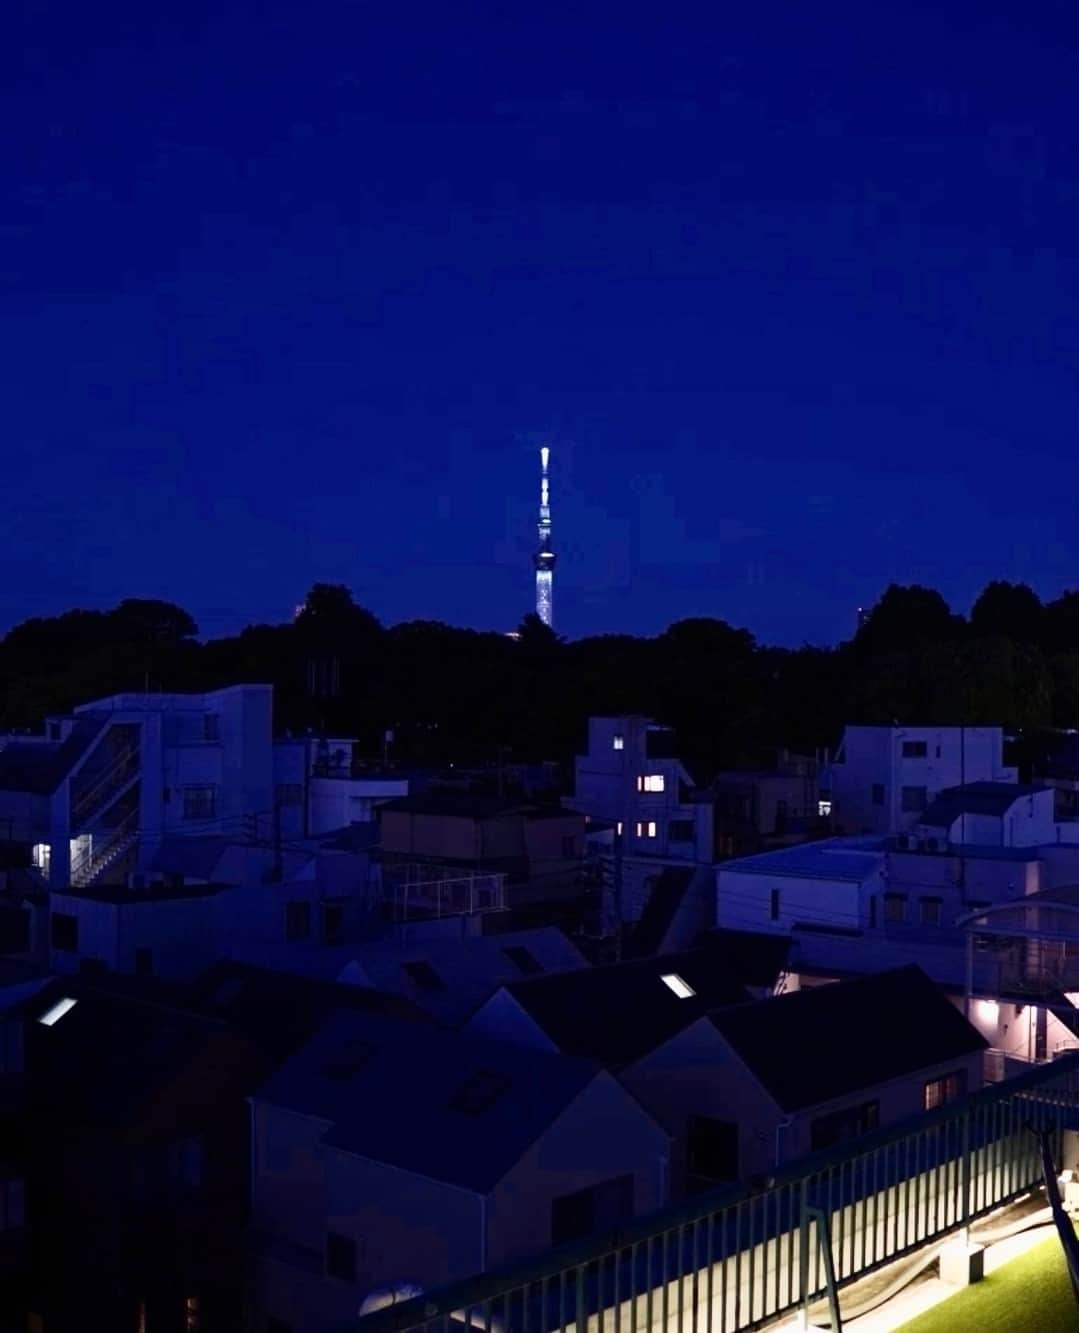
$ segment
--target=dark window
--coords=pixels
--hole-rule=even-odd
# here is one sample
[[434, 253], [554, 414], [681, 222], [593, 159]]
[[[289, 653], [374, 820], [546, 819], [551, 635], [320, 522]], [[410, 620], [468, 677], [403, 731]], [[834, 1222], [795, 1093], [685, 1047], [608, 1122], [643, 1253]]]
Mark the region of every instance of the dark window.
[[203, 740], [210, 742], [215, 742], [219, 740], [219, 716], [216, 714], [209, 713], [203, 715]]
[[78, 952], [78, 918], [71, 914], [54, 911], [51, 916], [51, 942], [54, 949], [70, 952]]
[[574, 859], [576, 856], [576, 841], [573, 835], [564, 835], [562, 838], [562, 855], [563, 859]]
[[923, 786], [902, 786], [901, 791], [901, 808], [904, 812], [919, 813], [925, 809], [927, 804], [927, 789]]
[[141, 947], [135, 949], [134, 960], [134, 970], [136, 975], [147, 976], [153, 974], [153, 955], [151, 947]]
[[904, 922], [906, 915], [906, 906], [907, 900], [906, 895], [895, 893], [885, 893], [884, 898], [884, 922]]
[[510, 1086], [510, 1080], [502, 1073], [482, 1070], [475, 1073], [460, 1086], [447, 1103], [449, 1109], [472, 1115], [477, 1115], [487, 1110], [497, 1102]]
[[446, 984], [437, 972], [427, 961], [418, 960], [402, 964], [402, 969], [418, 988], [427, 992], [439, 992], [448, 990]]
[[214, 818], [216, 813], [216, 802], [217, 790], [214, 785], [184, 787], [184, 796], [183, 816], [185, 820], [210, 820]]
[[631, 1217], [633, 1212], [633, 1175], [627, 1174], [585, 1189], [554, 1199], [551, 1208], [551, 1244], [559, 1245], [586, 1236], [599, 1229], [606, 1230]]
[[962, 1097], [966, 1091], [966, 1070], [958, 1070], [926, 1082], [924, 1088], [924, 1107], [928, 1112], [946, 1103]]
[[841, 1142], [875, 1130], [879, 1125], [879, 1101], [873, 1101], [829, 1113], [811, 1121], [811, 1149], [816, 1152]]
[[325, 943], [329, 945], [342, 943], [344, 933], [344, 906], [339, 903], [325, 903], [322, 908], [323, 922], [323, 938]]
[[354, 1282], [356, 1278], [356, 1245], [354, 1240], [336, 1233], [328, 1232], [326, 1240], [326, 1270], [328, 1275], [348, 1282]]
[[770, 919], [778, 922], [780, 913], [780, 891], [777, 887], [770, 890]]
[[922, 924], [938, 926], [941, 924], [942, 908], [942, 899], [935, 897], [923, 897], [920, 901], [920, 916]]
[[79, 971], [81, 975], [99, 976], [107, 974], [109, 969], [107, 964], [104, 960], [91, 957], [81, 958], [79, 964]]
[[693, 820], [672, 820], [669, 826], [669, 836], [672, 841], [681, 842], [692, 842], [695, 837], [695, 828]]
[[885, 798], [885, 790], [883, 784], [876, 783], [872, 785], [872, 802], [876, 805], [883, 805]]
[[785, 800], [778, 800], [776, 806], [774, 832], [778, 834], [784, 832], [786, 828], [788, 819], [788, 802]]
[[285, 926], [286, 940], [293, 941], [309, 938], [311, 923], [311, 908], [310, 903], [301, 901], [286, 902], [286, 922]]
[[522, 974], [531, 975], [540, 973], [545, 970], [528, 949], [523, 946], [506, 946], [502, 951], [507, 958], [511, 961]]
[[877, 928], [877, 899], [876, 895], [872, 895], [869, 900], [869, 922], [870, 928]]
[[923, 741], [904, 741], [902, 745], [902, 758], [925, 758], [927, 755], [927, 743]]
[[691, 1114], [687, 1122], [687, 1174], [700, 1180], [719, 1182], [738, 1179], [738, 1123]]

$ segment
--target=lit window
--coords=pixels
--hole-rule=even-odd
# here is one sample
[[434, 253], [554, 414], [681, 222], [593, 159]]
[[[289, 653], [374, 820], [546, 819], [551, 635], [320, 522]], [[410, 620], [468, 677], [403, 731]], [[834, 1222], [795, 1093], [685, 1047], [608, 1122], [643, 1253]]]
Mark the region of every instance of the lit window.
[[624, 749], [624, 739], [622, 735], [615, 735], [613, 738], [613, 750], [620, 751]]
[[32, 849], [32, 865], [37, 868], [47, 875], [49, 871], [51, 855], [51, 844], [35, 844]]
[[655, 838], [657, 835], [657, 825], [655, 821], [649, 821], [647, 822], [638, 822], [636, 825], [636, 833], [638, 838]]
[[830, 799], [820, 799], [818, 802], [818, 816], [823, 818], [831, 816], [832, 808], [832, 803]]
[[623, 825], [622, 821], [618, 821], [616, 825], [616, 830], [617, 836], [621, 837], [623, 833]]
[[647, 825], [647, 838], [656, 838], [657, 834], [657, 825], [655, 821], [650, 821]]
[[960, 1070], [927, 1082], [924, 1086], [924, 1110], [933, 1110], [947, 1102], [956, 1100], [964, 1095], [966, 1090], [966, 1080], [965, 1071]]
[[648, 774], [638, 776], [637, 785], [638, 792], [653, 793], [662, 793], [665, 789], [665, 779], [663, 774]]
[[678, 998], [688, 998], [693, 996], [697, 993], [677, 974], [664, 974], [660, 978]]
[[68, 1013], [76, 1005], [76, 999], [65, 997], [59, 1001], [39, 1017], [38, 1021], [44, 1026], [52, 1026]]

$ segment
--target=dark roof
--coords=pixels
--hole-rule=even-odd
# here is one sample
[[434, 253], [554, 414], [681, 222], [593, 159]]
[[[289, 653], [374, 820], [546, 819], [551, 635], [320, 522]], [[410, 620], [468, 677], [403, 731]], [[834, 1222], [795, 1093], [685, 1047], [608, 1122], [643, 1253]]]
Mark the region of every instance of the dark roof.
[[107, 715], [84, 713], [79, 716], [67, 738], [58, 743], [23, 741], [10, 743], [0, 750], [0, 789], [20, 791], [46, 796], [55, 791], [73, 766], [93, 744], [108, 720]]
[[519, 814], [528, 819], [563, 817], [584, 819], [578, 812], [554, 805], [541, 805], [515, 799], [466, 792], [433, 790], [396, 798], [380, 803], [376, 809], [380, 813], [384, 811], [439, 816], [449, 816], [480, 820], [495, 819]]
[[824, 1103], [923, 1069], [960, 1059], [984, 1049], [987, 1043], [920, 968], [912, 966], [810, 988], [714, 1013], [711, 1021], [782, 1110], [789, 1113]]
[[708, 932], [698, 940], [698, 947], [706, 951], [725, 975], [747, 987], [773, 987], [787, 967], [792, 941], [789, 935], [747, 931], [720, 928]]
[[685, 896], [693, 877], [693, 868], [665, 867], [654, 883], [640, 918], [635, 924], [626, 946], [626, 958], [643, 958], [655, 953], [661, 947], [675, 915]]
[[49, 1027], [34, 1021], [27, 1026], [27, 1065], [34, 1070], [35, 1111], [61, 1118], [73, 1133], [93, 1131], [124, 1132], [143, 1137], [158, 1132], [169, 1138], [190, 1131], [221, 1113], [221, 1098], [231, 1090], [240, 1106], [258, 1066], [248, 1059], [249, 1048], [223, 1025], [203, 1015], [59, 982], [38, 997], [38, 1020], [65, 995], [76, 1003]]
[[258, 1099], [333, 1123], [322, 1142], [349, 1152], [480, 1193], [487, 1193], [601, 1071], [592, 1063], [441, 1030], [410, 1027], [368, 1015], [338, 1013], [258, 1091]]
[[228, 959], [212, 965], [190, 987], [191, 1003], [201, 1010], [218, 1016], [287, 1050], [306, 1038], [331, 1014], [340, 1009], [391, 1016], [405, 1022], [431, 1023], [426, 1013], [404, 997], [358, 985], [323, 981], [295, 974], [279, 972]]
[[922, 825], [947, 828], [962, 815], [967, 814], [1000, 817], [1019, 799], [1039, 793], [1047, 789], [1029, 785], [991, 782], [976, 782], [942, 790], [916, 821]]
[[[590, 1058], [614, 1069], [636, 1061], [712, 1009], [748, 1000], [745, 988], [716, 967], [706, 951], [693, 950], [513, 982], [504, 987], [564, 1054]], [[679, 998], [661, 978], [669, 973], [680, 977], [696, 993], [688, 998]]]
[[94, 884], [84, 886], [68, 885], [61, 889], [51, 891], [53, 895], [111, 904], [118, 906], [136, 906], [141, 903], [207, 898], [232, 889], [234, 885], [201, 883], [170, 885], [163, 883], [150, 884], [140, 889], [133, 889], [123, 884]]

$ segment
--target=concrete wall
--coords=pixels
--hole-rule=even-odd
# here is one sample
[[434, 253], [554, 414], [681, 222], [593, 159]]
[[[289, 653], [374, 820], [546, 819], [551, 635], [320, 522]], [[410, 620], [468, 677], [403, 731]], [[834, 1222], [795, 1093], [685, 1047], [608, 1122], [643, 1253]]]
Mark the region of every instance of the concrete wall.
[[[846, 832], [898, 833], [914, 828], [919, 813], [901, 810], [902, 787], [926, 787], [929, 802], [944, 788], [977, 781], [1015, 781], [1015, 770], [1003, 765], [1003, 731], [997, 727], [903, 727], [899, 728], [848, 726], [830, 773], [834, 820]], [[926, 757], [903, 757], [903, 742], [925, 742]], [[871, 798], [874, 783], [885, 788], [883, 805], [876, 805]]]
[[533, 1253], [541, 1252], [551, 1245], [551, 1207], [556, 1198], [631, 1172], [634, 1176], [634, 1215], [650, 1212], [667, 1201], [669, 1136], [609, 1073], [600, 1073], [497, 1185], [489, 1198], [487, 1216], [487, 1265], [490, 1269]]
[[[869, 925], [869, 898], [882, 892], [883, 881], [879, 870], [863, 882], [828, 878], [742, 872], [720, 865], [716, 870], [717, 894], [716, 922], [722, 927], [788, 934], [796, 922], [821, 925], [829, 924], [845, 929], [858, 929]], [[778, 917], [772, 919], [772, 890], [779, 890]]]
[[76, 973], [85, 958], [102, 962], [111, 970], [131, 975], [135, 971], [136, 950], [150, 948], [154, 975], [175, 980], [191, 980], [218, 956], [214, 930], [214, 896], [159, 900], [135, 898], [119, 903], [56, 893], [51, 895], [50, 910], [75, 916], [78, 922], [78, 950], [74, 953], [49, 947], [50, 967], [60, 973]]

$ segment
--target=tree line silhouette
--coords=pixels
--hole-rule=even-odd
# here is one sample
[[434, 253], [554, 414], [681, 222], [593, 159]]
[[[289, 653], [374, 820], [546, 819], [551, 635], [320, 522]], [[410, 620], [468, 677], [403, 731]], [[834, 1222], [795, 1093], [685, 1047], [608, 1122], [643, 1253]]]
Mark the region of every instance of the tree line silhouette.
[[702, 777], [721, 767], [759, 764], [779, 746], [806, 753], [835, 744], [844, 723], [1000, 724], [1043, 745], [1049, 728], [1079, 725], [1079, 590], [1044, 604], [1027, 585], [994, 581], [983, 590], [966, 618], [954, 612], [938, 591], [919, 586], [889, 586], [852, 639], [835, 647], [778, 648], [758, 643], [751, 632], [707, 616], [676, 622], [654, 638], [609, 633], [566, 643], [530, 614], [514, 637], [420, 620], [385, 627], [342, 586], [315, 584], [293, 622], [251, 626], [232, 636], [201, 641], [192, 616], [168, 602], [128, 599], [109, 612], [76, 610], [19, 624], [0, 640], [0, 728], [37, 730], [45, 716], [118, 691], [203, 691], [241, 682], [271, 683], [278, 729], [358, 737], [363, 753], [381, 757], [386, 731], [394, 733], [390, 754], [403, 765], [490, 764], [501, 758], [567, 760], [581, 747], [588, 715], [642, 712], [675, 727], [682, 755]]

